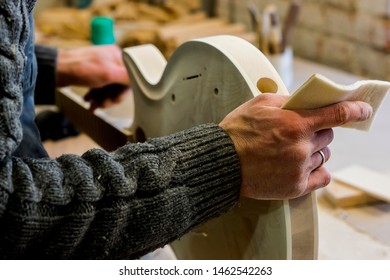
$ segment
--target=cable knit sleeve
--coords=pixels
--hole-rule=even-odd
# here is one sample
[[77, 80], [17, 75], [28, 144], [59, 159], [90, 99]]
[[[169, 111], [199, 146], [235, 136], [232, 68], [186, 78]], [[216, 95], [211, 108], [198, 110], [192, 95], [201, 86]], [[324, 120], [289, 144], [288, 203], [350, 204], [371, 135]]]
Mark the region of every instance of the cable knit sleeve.
[[205, 124], [165, 137], [153, 139], [141, 144], [129, 144], [111, 153], [96, 149], [88, 151], [82, 156], [64, 155], [56, 159], [45, 158], [41, 159], [19, 158], [11, 156], [22, 137], [19, 117], [21, 113], [23, 94], [21, 84], [26, 61], [23, 52], [26, 40], [28, 8], [23, 0], [0, 1], [0, 170], [0, 259], [108, 259], [137, 258], [150, 251], [178, 238], [198, 225], [229, 210], [239, 199], [240, 171], [239, 160], [229, 136], [216, 124]]
[[129, 144], [111, 153], [97, 149], [88, 151], [81, 157], [73, 155], [63, 155], [56, 160], [50, 159], [35, 160], [14, 158], [3, 162], [11, 172], [7, 178], [1, 177], [0, 204], [0, 253], [3, 258], [24, 258], [65, 259], [69, 258], [84, 259], [96, 258], [100, 259], [135, 258], [176, 239], [198, 225], [229, 210], [237, 201], [239, 194], [240, 179], [239, 174], [239, 161], [230, 139], [223, 130], [216, 125], [210, 124], [199, 126], [167, 137], [157, 138], [141, 144]]
[[4, 160], [8, 156], [16, 149], [22, 138], [22, 128], [19, 120], [22, 110], [22, 98], [23, 94], [22, 81], [26, 60], [24, 52], [24, 47], [29, 36], [28, 29], [28, 9], [23, 1], [1, 1], [0, 6], [0, 97], [0, 160]]

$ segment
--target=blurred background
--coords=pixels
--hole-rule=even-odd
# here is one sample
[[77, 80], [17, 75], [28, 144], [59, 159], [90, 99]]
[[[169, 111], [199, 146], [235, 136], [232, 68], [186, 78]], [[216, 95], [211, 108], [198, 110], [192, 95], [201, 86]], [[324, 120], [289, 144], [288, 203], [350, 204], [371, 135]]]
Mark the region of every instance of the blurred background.
[[[253, 31], [250, 8], [253, 4], [261, 14], [268, 5], [275, 5], [282, 25], [288, 16], [292, 1], [299, 4], [298, 16], [290, 42], [293, 47], [295, 55], [339, 68], [355, 74], [383, 80], [390, 80], [390, 2], [386, 0], [304, 0], [297, 1], [281, 0], [268, 1], [264, 0], [243, 1], [239, 0], [180, 0], [158, 1], [104, 0], [39, 0], [37, 4], [36, 15], [38, 29], [42, 35], [53, 40], [40, 39], [51, 44], [58, 44], [53, 38], [70, 39], [76, 44], [86, 44], [89, 39], [89, 22], [93, 16], [101, 15], [113, 17], [117, 24], [118, 42], [124, 46], [150, 41], [156, 44], [158, 29], [166, 25], [184, 22], [189, 25], [205, 20], [199, 14], [203, 12], [210, 16], [224, 19], [231, 25], [244, 25], [245, 29], [227, 27], [225, 33], [240, 34], [245, 37], [249, 35], [244, 33]], [[194, 31], [193, 36], [203, 36], [199, 31]], [[204, 34], [210, 34], [210, 30]]]
[[[35, 12], [36, 43], [62, 48], [69, 48], [104, 43], [106, 31], [111, 42], [126, 47], [149, 43], [156, 45], [167, 59], [178, 46], [189, 39], [220, 34], [231, 34], [245, 39], [260, 49], [271, 61], [291, 92], [298, 88], [311, 74], [320, 73], [341, 84], [349, 84], [362, 79], [390, 80], [390, 0], [228, 0], [157, 0], [151, 1], [109, 0], [38, 0]], [[335, 130], [336, 138], [331, 147], [333, 155], [327, 165], [332, 174], [354, 165], [361, 167], [369, 180], [364, 187], [372, 188], [379, 184], [387, 194], [378, 196], [361, 188], [361, 168], [349, 173], [349, 182], [335, 181], [324, 191], [318, 193], [319, 227], [319, 259], [390, 259], [390, 150], [390, 101], [387, 97], [369, 133], [360, 133], [342, 128]], [[85, 133], [82, 128], [73, 137], [45, 141], [45, 145], [52, 158], [66, 153], [81, 154], [90, 148], [100, 146], [92, 136]], [[93, 22], [97, 18], [110, 19], [112, 24], [104, 25], [104, 33], [94, 28]], [[96, 110], [95, 115], [100, 117], [115, 114], [115, 109]], [[119, 106], [116, 111], [125, 110]], [[78, 120], [72, 124], [78, 126]]]

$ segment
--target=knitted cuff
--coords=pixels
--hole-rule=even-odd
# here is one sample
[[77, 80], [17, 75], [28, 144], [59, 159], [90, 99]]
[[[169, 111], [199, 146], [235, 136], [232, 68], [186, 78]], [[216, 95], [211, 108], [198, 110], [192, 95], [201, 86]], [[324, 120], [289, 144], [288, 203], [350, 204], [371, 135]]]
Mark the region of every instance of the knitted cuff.
[[222, 128], [215, 124], [204, 124], [171, 136], [181, 143], [175, 147], [181, 151], [180, 159], [178, 162], [178, 168], [183, 175], [182, 179], [191, 191], [190, 193], [193, 206], [197, 213], [197, 217], [195, 217], [199, 224], [212, 217], [217, 216], [231, 208], [237, 201], [239, 197], [240, 187], [240, 163], [232, 141], [228, 135]]

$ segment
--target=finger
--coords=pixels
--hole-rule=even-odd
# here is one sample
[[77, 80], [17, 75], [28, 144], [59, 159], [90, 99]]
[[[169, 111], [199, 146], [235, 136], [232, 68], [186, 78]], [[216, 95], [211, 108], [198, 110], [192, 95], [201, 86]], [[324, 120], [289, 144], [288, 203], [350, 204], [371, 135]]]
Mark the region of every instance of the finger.
[[117, 103], [119, 103], [108, 99], [101, 102], [99, 102], [95, 100], [91, 100], [90, 102], [90, 106], [89, 110], [93, 112], [94, 111], [99, 108], [108, 108], [112, 106]]
[[329, 147], [325, 147], [317, 151], [311, 156], [311, 160], [310, 169], [314, 171], [315, 170], [320, 168], [330, 159], [331, 153]]
[[309, 110], [310, 118], [312, 122], [313, 127], [317, 130], [335, 127], [343, 125], [350, 122], [356, 122], [363, 121], [369, 119], [372, 115], [373, 110], [371, 106], [367, 103], [359, 101], [345, 101], [338, 103], [321, 108], [313, 110]]
[[105, 100], [98, 106], [101, 108], [108, 108], [116, 104], [117, 102], [113, 100], [109, 99]]
[[312, 151], [313, 153], [318, 151], [319, 150], [323, 149], [322, 148], [327, 146], [333, 141], [334, 137], [333, 129], [329, 128], [330, 129], [323, 129], [315, 132], [312, 142], [313, 147]]
[[84, 100], [89, 102], [93, 102], [92, 101], [100, 103], [101, 102], [106, 98], [107, 92], [102, 90], [102, 88], [94, 88], [90, 90], [89, 90], [85, 96], [84, 95]]
[[130, 81], [128, 73], [125, 67], [121, 65], [118, 65], [120, 66], [114, 68], [111, 70], [112, 80], [119, 84], [121, 84], [125, 86], [129, 86], [130, 85]]
[[94, 100], [101, 103], [105, 100], [108, 99], [115, 99], [127, 92], [129, 88], [128, 86], [120, 84], [111, 84], [98, 88], [94, 88], [89, 91], [84, 97], [84, 100], [88, 101], [93, 100]]
[[101, 107], [99, 106], [101, 105], [93, 100], [91, 100], [90, 103], [89, 111], [94, 112], [97, 108]]
[[132, 93], [132, 91], [128, 89], [131, 89], [129, 88], [126, 90], [125, 90], [119, 95], [113, 98], [112, 97], [112, 102], [115, 104], [120, 103], [127, 99]]
[[310, 175], [308, 180], [307, 189], [307, 193], [311, 192], [324, 187], [328, 185], [329, 184], [331, 180], [331, 176], [329, 172], [326, 168], [322, 166], [322, 167], [319, 168], [314, 170]]

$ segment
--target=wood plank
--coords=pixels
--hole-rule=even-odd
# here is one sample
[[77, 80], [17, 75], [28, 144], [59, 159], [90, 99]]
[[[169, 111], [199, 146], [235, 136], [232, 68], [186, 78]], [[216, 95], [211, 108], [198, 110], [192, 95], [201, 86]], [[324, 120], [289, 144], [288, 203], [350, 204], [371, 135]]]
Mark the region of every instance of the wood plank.
[[386, 202], [390, 202], [390, 176], [376, 172], [361, 166], [354, 165], [346, 168], [337, 172], [333, 173], [333, 178], [336, 180], [347, 184], [363, 191], [371, 196], [375, 197]]
[[[56, 93], [56, 104], [61, 112], [80, 130], [84, 132], [88, 135], [99, 145], [104, 149], [108, 151], [112, 151], [124, 145], [128, 142], [134, 142], [134, 137], [132, 133], [128, 128], [131, 122], [131, 116], [126, 118], [119, 112], [129, 112], [130, 110], [124, 110], [120, 107], [125, 105], [127, 109], [132, 103], [130, 97], [128, 102], [123, 102], [119, 105], [110, 109], [110, 114], [106, 114], [104, 110], [98, 109], [93, 112], [89, 110], [89, 104], [83, 100], [82, 96], [78, 94], [76, 88], [60, 88]], [[119, 107], [117, 116], [113, 115], [113, 108], [115, 109], [115, 107]]]
[[177, 49], [177, 47], [189, 40], [199, 38], [212, 36], [217, 35], [233, 35], [238, 36], [245, 33], [246, 29], [244, 25], [240, 24], [225, 24], [227, 25], [215, 26], [204, 26], [204, 27], [192, 30], [192, 32], [187, 32], [173, 37], [163, 42], [164, 46], [161, 46], [165, 57], [170, 57], [173, 52]]
[[162, 26], [157, 32], [158, 40], [163, 41], [169, 40], [169, 39], [180, 36], [184, 34], [192, 33], [197, 30], [202, 29], [202, 30], [207, 29], [214, 28], [227, 25], [226, 21], [222, 19], [208, 19], [203, 21], [189, 22], [187, 24], [183, 22], [173, 23]]
[[351, 207], [370, 203], [378, 201], [378, 199], [369, 195], [363, 191], [344, 183], [336, 180], [332, 180], [330, 184], [324, 189], [324, 196], [335, 205], [341, 207]]

